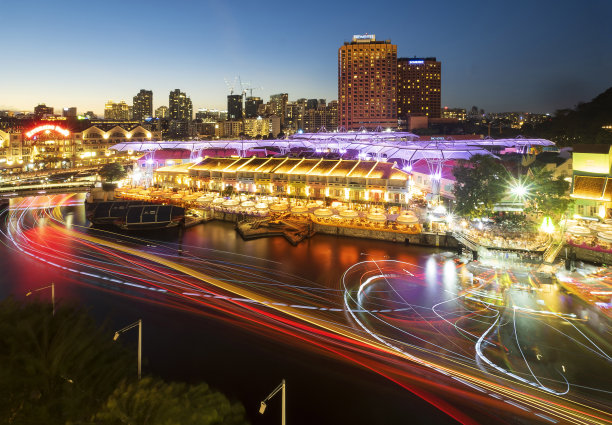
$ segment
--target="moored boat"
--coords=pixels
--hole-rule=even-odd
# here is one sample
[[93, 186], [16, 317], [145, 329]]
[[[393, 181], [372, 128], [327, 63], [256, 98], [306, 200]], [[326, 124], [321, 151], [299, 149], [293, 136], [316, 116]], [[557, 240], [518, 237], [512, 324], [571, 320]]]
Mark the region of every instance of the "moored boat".
[[151, 205], [141, 201], [109, 201], [103, 202], [86, 203], [86, 217], [92, 224], [101, 225], [112, 224], [116, 220], [124, 216], [127, 210], [131, 206], [136, 206]]
[[126, 230], [141, 230], [158, 229], [176, 227], [185, 222], [185, 209], [181, 207], [170, 205], [138, 205], [134, 206], [128, 206], [123, 216], [115, 220], [114, 224], [120, 228]]

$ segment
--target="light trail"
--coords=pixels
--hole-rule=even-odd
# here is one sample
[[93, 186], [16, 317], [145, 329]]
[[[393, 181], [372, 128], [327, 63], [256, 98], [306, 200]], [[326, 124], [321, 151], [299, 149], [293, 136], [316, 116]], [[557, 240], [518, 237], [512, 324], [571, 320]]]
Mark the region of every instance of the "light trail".
[[[367, 270], [367, 262], [357, 263], [342, 275], [342, 289], [334, 289], [251, 262], [271, 263], [267, 259], [226, 252], [222, 255], [206, 247], [206, 253], [181, 256], [174, 253], [177, 245], [96, 231], [76, 225], [67, 226], [61, 209], [76, 204], [71, 197], [49, 196], [40, 206], [41, 198], [24, 200], [7, 215], [6, 239], [11, 246], [33, 259], [87, 278], [130, 287], [142, 292], [141, 297], [203, 314], [205, 310], [221, 312], [233, 323], [237, 322], [269, 337], [280, 335], [288, 337], [283, 343], [299, 342], [376, 372], [431, 403], [462, 423], [475, 423], [472, 419], [455, 407], [454, 403], [467, 403], [487, 416], [493, 413], [483, 406], [494, 406], [499, 412], [508, 410], [508, 418], [517, 415], [547, 423], [562, 421], [585, 424], [612, 423], [610, 412], [543, 390], [521, 376], [496, 365], [484, 356], [483, 349], [502, 351], [503, 345], [487, 340], [491, 330], [500, 325], [503, 297], [484, 290], [489, 286], [497, 285], [500, 278], [493, 272], [460, 293], [455, 289], [451, 299], [417, 303], [409, 302], [395, 282], [405, 279], [415, 287], [432, 284], [419, 266], [394, 260], [375, 260], [375, 270]], [[521, 306], [519, 311], [537, 318], [568, 320], [564, 315], [557, 317]], [[384, 280], [387, 287], [363, 296], [367, 287], [378, 280]], [[362, 320], [362, 315], [375, 318], [376, 328]], [[491, 369], [483, 371], [478, 368], [477, 359], [483, 360]], [[359, 274], [360, 267], [365, 267], [357, 279], [352, 278], [352, 273]], [[198, 247], [190, 247], [190, 251], [199, 252]], [[413, 342], [404, 340], [408, 334]], [[28, 215], [34, 220], [30, 225]], [[581, 334], [580, 329], [570, 323]]]

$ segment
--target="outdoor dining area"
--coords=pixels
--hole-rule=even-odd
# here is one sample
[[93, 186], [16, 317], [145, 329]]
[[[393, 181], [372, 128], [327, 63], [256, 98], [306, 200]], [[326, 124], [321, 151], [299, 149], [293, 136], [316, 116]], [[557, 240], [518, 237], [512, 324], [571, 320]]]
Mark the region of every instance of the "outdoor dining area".
[[587, 222], [583, 220], [568, 220], [564, 223], [566, 227], [566, 242], [570, 245], [596, 251], [608, 252], [612, 253], [612, 219], [608, 219], [601, 222]]
[[415, 234], [423, 231], [416, 212], [408, 209], [402, 210], [397, 207], [386, 209], [381, 205], [370, 206], [362, 204], [354, 204], [334, 201], [328, 206], [324, 200], [290, 198], [286, 197], [234, 194], [226, 196], [219, 192], [206, 192], [187, 189], [180, 190], [175, 189], [148, 187], [125, 187], [115, 190], [115, 197], [123, 199], [174, 204], [189, 208], [208, 210], [239, 214], [243, 216], [263, 217], [268, 216], [274, 217], [291, 216], [298, 219], [309, 220], [325, 225], [329, 225], [391, 231]]
[[460, 230], [465, 238], [485, 248], [501, 249], [508, 250], [535, 251], [545, 250], [550, 241], [550, 235], [542, 232], [529, 232], [524, 230], [518, 231], [509, 231], [501, 229], [491, 225], [484, 226], [480, 221], [476, 226], [468, 224]]

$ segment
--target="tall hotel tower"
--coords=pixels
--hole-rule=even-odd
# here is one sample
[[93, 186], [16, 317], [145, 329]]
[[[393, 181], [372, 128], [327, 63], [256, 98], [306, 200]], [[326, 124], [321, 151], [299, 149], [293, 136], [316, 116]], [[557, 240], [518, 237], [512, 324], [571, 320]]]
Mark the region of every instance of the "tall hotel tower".
[[399, 58], [397, 66], [398, 68], [398, 96], [397, 100], [398, 110], [398, 118], [403, 121], [410, 115], [422, 115], [432, 118], [441, 118], [441, 62], [437, 61], [435, 57], [428, 58]]
[[371, 130], [377, 127], [397, 129], [397, 46], [388, 41], [376, 41], [375, 35], [365, 35], [354, 35], [351, 42], [346, 42], [339, 48], [338, 55], [338, 125], [344, 127], [348, 130], [364, 127]]

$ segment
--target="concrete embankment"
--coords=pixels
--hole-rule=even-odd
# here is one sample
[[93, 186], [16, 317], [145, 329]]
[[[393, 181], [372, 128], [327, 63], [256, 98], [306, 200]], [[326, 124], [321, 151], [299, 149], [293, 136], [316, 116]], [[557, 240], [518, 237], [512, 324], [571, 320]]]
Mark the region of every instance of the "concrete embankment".
[[457, 249], [461, 246], [451, 234], [433, 233], [424, 232], [415, 234], [404, 233], [391, 230], [348, 227], [324, 224], [313, 222], [314, 232], [332, 235], [390, 241], [414, 245]]
[[[612, 264], [612, 253], [598, 251], [572, 246], [567, 245], [566, 248], [567, 248], [568, 256], [571, 256], [571, 253], [574, 252], [577, 260], [595, 264], [610, 265]], [[562, 249], [559, 255], [560, 257], [565, 258], [565, 249]]]

